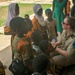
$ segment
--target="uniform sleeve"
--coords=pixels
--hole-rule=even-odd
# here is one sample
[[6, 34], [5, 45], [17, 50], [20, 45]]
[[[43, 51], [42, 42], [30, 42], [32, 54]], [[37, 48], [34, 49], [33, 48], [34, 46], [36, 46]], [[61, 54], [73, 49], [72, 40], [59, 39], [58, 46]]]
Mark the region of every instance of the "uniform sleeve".
[[69, 56], [74, 55], [75, 55], [75, 48], [73, 46], [74, 42], [73, 42], [68, 46], [67, 51], [67, 52]]

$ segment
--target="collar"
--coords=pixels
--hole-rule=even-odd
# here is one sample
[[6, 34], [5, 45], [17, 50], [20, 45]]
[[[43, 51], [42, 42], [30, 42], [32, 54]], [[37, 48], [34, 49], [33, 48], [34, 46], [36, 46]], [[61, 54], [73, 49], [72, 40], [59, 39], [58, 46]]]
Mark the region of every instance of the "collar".
[[70, 37], [72, 38], [75, 37], [75, 34], [72, 30], [68, 36], [67, 37], [65, 32], [65, 36], [66, 40]]

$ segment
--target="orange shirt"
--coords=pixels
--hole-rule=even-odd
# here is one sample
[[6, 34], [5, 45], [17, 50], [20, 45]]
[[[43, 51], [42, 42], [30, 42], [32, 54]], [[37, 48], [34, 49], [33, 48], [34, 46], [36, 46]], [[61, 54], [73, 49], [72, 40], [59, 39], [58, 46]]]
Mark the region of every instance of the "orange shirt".
[[28, 31], [28, 33], [23, 36], [27, 37], [30, 37], [33, 31], [31, 30], [32, 31]]
[[32, 27], [33, 32], [35, 30], [41, 30], [40, 25], [38, 21], [34, 15], [34, 18], [32, 19], [33, 29]]
[[23, 36], [30, 37], [33, 31], [36, 30], [41, 30], [40, 25], [38, 21], [34, 15], [34, 18], [32, 20], [32, 24], [33, 26], [30, 32], [29, 30], [28, 33]]

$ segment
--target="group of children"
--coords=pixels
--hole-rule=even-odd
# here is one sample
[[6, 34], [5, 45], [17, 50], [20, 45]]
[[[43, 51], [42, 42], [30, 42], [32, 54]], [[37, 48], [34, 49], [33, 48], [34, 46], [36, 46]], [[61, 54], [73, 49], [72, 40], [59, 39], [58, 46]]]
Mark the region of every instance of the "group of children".
[[[14, 38], [13, 39], [11, 44], [12, 48], [12, 56], [13, 54], [12, 58], [13, 56], [12, 60], [12, 62], [14, 58], [18, 58], [19, 60], [23, 62], [23, 64], [24, 64], [30, 69], [31, 73], [36, 72], [43, 74], [42, 72], [45, 71], [45, 74], [44, 75], [48, 74], [47, 73], [47, 70], [46, 69], [48, 68], [48, 72], [52, 74], [56, 73], [55, 72], [54, 62], [53, 61], [50, 55], [49, 54], [50, 51], [53, 51], [53, 47], [51, 45], [48, 41], [48, 40], [44, 40], [47, 39], [48, 39], [47, 37], [47, 36], [45, 36], [44, 32], [44, 30], [42, 31], [41, 32], [41, 28], [43, 29], [43, 27], [41, 26], [39, 26], [39, 30], [36, 26], [35, 28], [35, 23], [33, 26], [33, 23], [30, 19], [28, 13], [27, 15], [26, 13], [25, 18], [20, 17], [18, 16], [11, 19], [9, 23], [10, 27], [10, 28], [15, 34]], [[41, 69], [41, 70], [35, 67], [35, 68], [33, 67], [35, 63], [35, 62], [33, 64], [32, 61], [32, 60], [34, 61], [37, 59], [39, 58], [37, 57], [41, 58], [41, 56], [43, 57], [42, 54], [45, 56], [49, 55], [48, 56], [48, 59], [41, 60], [40, 58], [40, 60], [37, 62], [44, 61], [47, 63], [49, 63], [49, 65], [47, 64], [46, 66], [45, 63], [44, 66], [41, 62], [42, 65], [40, 66], [39, 63], [36, 63], [38, 67], [39, 67], [43, 69]], [[51, 9], [47, 9], [45, 12], [48, 17], [48, 23], [49, 21], [51, 22], [56, 20], [52, 19], [52, 14]], [[50, 31], [53, 33], [55, 25], [56, 21], [54, 24], [53, 22], [54, 26], [52, 28], [53, 28], [52, 30], [45, 30], [45, 34], [46, 32], [47, 31], [48, 34]], [[43, 23], [47, 24], [47, 21], [45, 22], [44, 23], [39, 21], [40, 23], [41, 24], [45, 24]], [[46, 29], [49, 29], [50, 27], [45, 26], [44, 28]], [[41, 7], [40, 4], [35, 4], [34, 7], [35, 5], [40, 6], [41, 9]], [[54, 36], [55, 37], [54, 35], [48, 35], [49, 39], [50, 39], [50, 38], [49, 36]], [[38, 15], [40, 15], [39, 13], [41, 12], [39, 10]], [[45, 37], [47, 38], [44, 38], [44, 35]], [[41, 45], [44, 44], [44, 46]], [[32, 64], [32, 65], [31, 67], [31, 62]], [[41, 11], [42, 13], [42, 8]], [[40, 47], [39, 45], [40, 42]], [[41, 67], [42, 66], [43, 66], [43, 68]], [[42, 16], [41, 18], [43, 18]], [[48, 65], [48, 66], [47, 68], [47, 65]]]
[[[54, 74], [55, 73], [53, 60], [52, 59], [50, 55], [49, 54], [51, 50], [52, 52], [53, 48], [49, 42], [47, 41], [49, 40], [43, 40], [43, 38], [40, 31], [38, 30], [34, 30], [31, 35], [30, 37], [25, 36], [28, 32], [29, 30], [28, 25], [29, 21], [24, 19], [20, 17], [15, 17], [17, 18], [13, 18], [10, 22], [10, 27], [16, 34], [12, 43], [12, 49], [14, 50], [12, 50], [14, 53], [14, 57], [19, 59], [21, 61], [30, 69], [31, 73], [33, 73], [33, 71], [31, 67], [32, 60], [34, 60], [34, 58], [35, 58], [41, 54], [43, 53], [48, 55], [49, 56], [49, 60], [50, 66], [48, 67], [50, 72], [50, 73]], [[53, 67], [52, 65], [53, 63]]]
[[[56, 39], [57, 36], [56, 27], [57, 22], [56, 21], [53, 17], [52, 19], [52, 12], [50, 8], [48, 8], [45, 10], [45, 14], [47, 17], [47, 18], [44, 22], [43, 19], [42, 12], [42, 8], [40, 4], [34, 4], [33, 9], [35, 15], [33, 19], [34, 20], [30, 20], [28, 13], [27, 15], [26, 13], [25, 18], [19, 17], [15, 17], [11, 19], [9, 23], [10, 23], [10, 27], [13, 32], [15, 32], [15, 35], [12, 41], [12, 52], [14, 56], [13, 55], [13, 59], [16, 58], [18, 58], [21, 62], [22, 60], [23, 64], [28, 65], [26, 66], [30, 69], [31, 73], [34, 73], [31, 75], [47, 75], [47, 73], [55, 75], [55, 65], [53, 60], [50, 54], [50, 52], [54, 51], [54, 49], [51, 44], [50, 42], [51, 42], [54, 37]], [[74, 5], [72, 8], [72, 12], [74, 9]], [[74, 13], [75, 12], [71, 13], [74, 14]], [[37, 21], [38, 19], [38, 23]], [[74, 1], [73, 2], [74, 4]]]
[[[44, 43], [41, 42], [43, 38], [41, 32], [39, 30], [35, 29], [35, 31], [32, 31], [33, 26], [32, 25], [32, 21], [30, 19], [28, 13], [27, 15], [26, 13], [25, 18], [19, 17], [15, 17], [10, 20], [9, 24], [12, 31], [15, 32], [15, 35], [12, 41], [11, 40], [12, 44], [11, 42], [12, 47], [11, 45], [12, 49], [12, 60], [15, 58], [17, 58], [30, 68], [31, 61], [29, 61], [35, 57], [37, 57], [37, 56], [41, 58], [41, 57], [37, 55], [44, 53], [48, 55], [50, 59], [50, 61], [47, 63], [50, 63], [50, 68], [48, 68], [52, 71], [49, 73], [53, 73], [54, 74], [55, 73], [54, 68], [54, 64], [51, 69], [51, 63], [52, 65], [53, 61], [52, 59], [51, 61], [51, 56], [49, 56], [49, 52], [52, 50], [54, 49], [49, 47], [51, 50], [48, 49], [49, 44], [47, 40], [45, 41], [42, 42]], [[47, 34], [50, 34], [51, 31], [53, 33], [54, 30], [54, 34], [50, 35], [48, 35], [48, 40], [49, 38], [50, 40], [51, 41], [53, 37], [57, 36], [55, 35], [55, 31], [54, 28], [55, 30], [55, 25], [56, 23], [54, 19], [52, 18], [52, 14], [51, 9], [46, 9], [45, 14], [46, 12], [46, 16], [48, 16], [48, 20], [47, 18], [46, 23], [47, 25], [51, 23], [48, 22], [51, 22], [52, 26], [51, 28], [51, 26], [47, 27]], [[47, 59], [45, 60], [40, 60], [42, 61], [46, 61], [46, 64], [48, 60]], [[43, 69], [46, 69], [46, 65], [44, 66], [45, 68]], [[51, 36], [52, 37], [51, 40], [50, 38]], [[40, 42], [40, 46], [39, 48], [39, 44]], [[39, 65], [36, 66], [41, 67]], [[31, 32], [30, 33], [30, 34], [27, 33]], [[42, 46], [43, 43], [44, 46]], [[46, 51], [47, 49], [48, 51], [48, 52]], [[34, 60], [35, 61], [37, 58]], [[51, 29], [52, 27], [53, 29]], [[40, 48], [41, 46], [41, 50]], [[40, 72], [39, 70], [38, 72]], [[46, 75], [45, 73], [44, 75]]]

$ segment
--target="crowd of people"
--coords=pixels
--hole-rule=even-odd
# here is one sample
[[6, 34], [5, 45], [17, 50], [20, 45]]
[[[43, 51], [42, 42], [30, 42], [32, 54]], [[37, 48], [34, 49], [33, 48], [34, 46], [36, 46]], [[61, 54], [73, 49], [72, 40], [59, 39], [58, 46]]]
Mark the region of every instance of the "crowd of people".
[[[19, 7], [18, 3], [11, 3], [8, 7], [8, 16], [6, 21], [4, 25], [4, 34], [7, 35], [11, 35], [11, 43], [12, 57], [12, 61], [16, 58], [20, 61], [27, 67], [28, 67], [29, 71], [30, 71], [30, 75], [75, 75], [75, 59], [74, 61], [75, 55], [75, 16], [75, 0], [72, 0], [73, 4], [73, 6], [74, 7], [70, 8], [71, 2], [68, 0], [53, 0], [52, 9], [52, 10], [49, 8], [45, 9], [45, 14], [47, 17], [48, 18], [44, 19], [43, 14], [43, 9], [41, 5], [42, 4], [34, 4], [33, 9], [34, 14], [34, 18], [31, 20], [29, 14], [25, 14], [24, 17], [24, 18], [19, 16], [19, 11], [20, 7]], [[5, 70], [3, 65], [0, 61], [0, 75], [5, 75]], [[69, 68], [73, 70], [70, 73]], [[68, 68], [66, 71], [67, 66]], [[57, 38], [58, 36], [59, 38], [59, 39]], [[23, 75], [22, 73], [21, 75]]]

